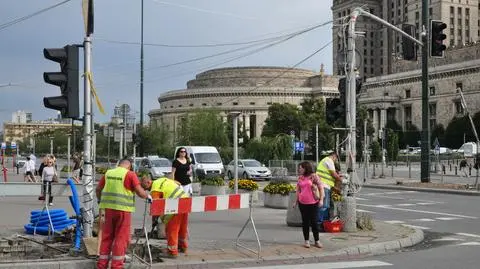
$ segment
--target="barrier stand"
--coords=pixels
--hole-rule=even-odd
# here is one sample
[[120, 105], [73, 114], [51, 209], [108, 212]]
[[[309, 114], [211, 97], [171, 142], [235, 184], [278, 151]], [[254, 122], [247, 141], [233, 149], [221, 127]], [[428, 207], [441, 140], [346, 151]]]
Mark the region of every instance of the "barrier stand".
[[48, 206], [50, 197], [49, 193], [51, 192], [51, 181], [50, 183], [46, 183], [46, 186], [44, 194], [44, 206], [42, 209], [41, 213], [40, 213], [37, 221], [34, 226], [34, 230], [33, 234], [35, 237], [36, 233], [36, 230], [41, 217], [46, 210], [48, 217], [49, 221], [49, 225], [48, 238], [49, 240], [54, 238], [50, 238], [50, 236], [55, 234], [55, 231], [50, 213], [49, 208]]
[[[261, 245], [260, 241], [253, 217], [253, 197], [250, 193], [249, 196], [249, 217], [246, 222], [237, 236], [236, 241], [236, 247], [239, 247], [245, 249], [254, 253], [257, 254], [257, 258], [260, 259]], [[255, 250], [241, 244], [240, 243], [240, 237], [243, 232], [248, 224], [250, 222], [251, 222], [253, 230], [254, 231], [258, 246], [257, 251], [256, 253]]]
[[[187, 198], [165, 199], [154, 199], [150, 208], [150, 216], [160, 216], [170, 214], [206, 212], [225, 210], [244, 209], [249, 208], [249, 218], [243, 226], [236, 239], [236, 247], [240, 247], [250, 251], [256, 254], [259, 259], [260, 257], [261, 245], [254, 221], [253, 216], [253, 199], [251, 194], [247, 193], [243, 193], [239, 194], [202, 196], [191, 197]], [[255, 234], [258, 246], [258, 251], [253, 250], [239, 243], [240, 237], [248, 224], [251, 223]]]

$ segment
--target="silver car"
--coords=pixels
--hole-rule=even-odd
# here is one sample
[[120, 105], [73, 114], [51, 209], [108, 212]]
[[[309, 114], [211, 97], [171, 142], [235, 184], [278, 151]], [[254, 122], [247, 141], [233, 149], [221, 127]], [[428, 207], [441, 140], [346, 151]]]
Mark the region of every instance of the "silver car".
[[[272, 178], [272, 174], [269, 168], [266, 167], [258, 161], [254, 159], [238, 159], [238, 177], [248, 179], [263, 179], [268, 180]], [[227, 175], [229, 179], [232, 179], [234, 174], [234, 161], [231, 161], [227, 166]]]
[[149, 171], [150, 175], [151, 175], [152, 179], [156, 179], [168, 174], [171, 173], [172, 169], [172, 164], [169, 159], [164, 158], [154, 157], [150, 156], [145, 158], [140, 162], [140, 167], [137, 169], [140, 171], [145, 170]]

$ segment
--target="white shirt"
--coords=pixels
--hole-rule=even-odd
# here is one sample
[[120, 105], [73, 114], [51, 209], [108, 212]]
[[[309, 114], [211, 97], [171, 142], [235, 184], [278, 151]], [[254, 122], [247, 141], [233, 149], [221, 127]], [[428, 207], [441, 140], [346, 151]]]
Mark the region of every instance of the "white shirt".
[[24, 168], [25, 166], [25, 172], [34, 172], [35, 170], [35, 165], [34, 161], [30, 160], [26, 161]]

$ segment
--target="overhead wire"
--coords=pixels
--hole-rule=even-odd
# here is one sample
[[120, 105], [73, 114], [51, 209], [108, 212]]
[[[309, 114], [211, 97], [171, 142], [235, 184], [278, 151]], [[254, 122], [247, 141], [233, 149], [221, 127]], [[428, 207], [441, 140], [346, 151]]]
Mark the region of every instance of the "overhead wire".
[[4, 23], [0, 25], [0, 31], [5, 29], [11, 26], [26, 20], [43, 13], [53, 9], [57, 7], [72, 1], [73, 0], [67, 0], [63, 1], [53, 5], [37, 11], [28, 15], [18, 18], [8, 22]]

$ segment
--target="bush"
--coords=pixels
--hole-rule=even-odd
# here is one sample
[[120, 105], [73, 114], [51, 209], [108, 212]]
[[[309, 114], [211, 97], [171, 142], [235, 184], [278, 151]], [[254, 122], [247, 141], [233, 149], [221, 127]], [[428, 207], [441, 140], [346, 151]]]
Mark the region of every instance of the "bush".
[[104, 174], [106, 173], [108, 169], [105, 167], [95, 167], [95, 170], [97, 174]]
[[[239, 179], [238, 182], [238, 189], [241, 189], [249, 191], [253, 191], [258, 190], [259, 186], [258, 185], [255, 181], [248, 179]], [[235, 180], [230, 180], [229, 183], [229, 187], [230, 189], [234, 189], [235, 184]]]
[[72, 167], [70, 167], [70, 170], [68, 166], [63, 166], [61, 170], [61, 172], [71, 172], [72, 171]]
[[201, 182], [201, 185], [218, 186], [224, 186], [225, 184], [225, 183], [223, 178], [219, 176], [215, 177], [203, 179]]
[[263, 190], [263, 192], [271, 194], [279, 194], [285, 196], [289, 195], [290, 192], [295, 191], [295, 186], [291, 184], [287, 181], [283, 181], [270, 182]]

